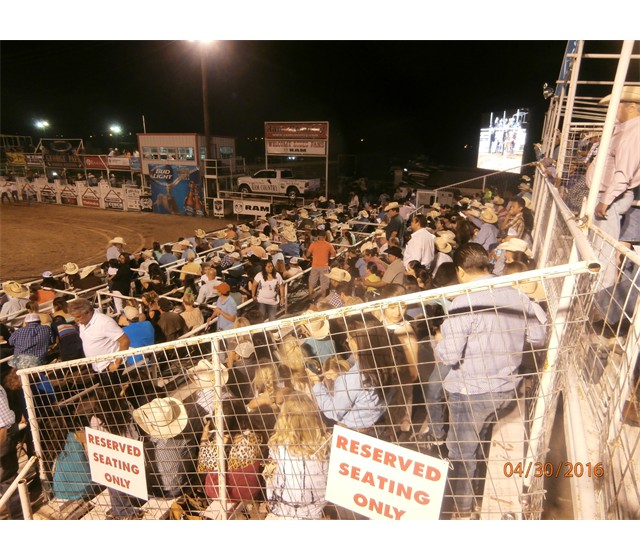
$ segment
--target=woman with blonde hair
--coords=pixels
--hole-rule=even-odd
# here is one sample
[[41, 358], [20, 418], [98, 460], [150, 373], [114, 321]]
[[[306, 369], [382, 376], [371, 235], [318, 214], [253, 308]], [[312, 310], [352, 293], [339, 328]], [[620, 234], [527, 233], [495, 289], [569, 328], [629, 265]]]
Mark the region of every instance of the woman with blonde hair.
[[328, 473], [329, 437], [316, 404], [311, 397], [295, 392], [285, 398], [272, 435], [268, 443], [270, 460], [263, 473], [265, 479], [269, 513], [266, 518], [287, 520], [300, 519], [321, 519], [323, 510], [326, 504], [326, 486]]
[[261, 359], [255, 369], [253, 378], [251, 382], [252, 387], [255, 397], [251, 400], [247, 406], [248, 411], [251, 412], [263, 406], [269, 407], [273, 410], [277, 412], [284, 399], [287, 394], [291, 393], [291, 389], [289, 388], [281, 377], [276, 365], [265, 359]]
[[281, 364], [288, 370], [290, 380], [293, 390], [310, 395], [311, 395], [311, 385], [307, 371], [308, 367], [312, 372], [319, 373], [319, 364], [316, 360], [310, 359], [306, 354], [296, 338], [289, 336], [283, 340], [278, 349]]
[[189, 330], [191, 330], [203, 324], [204, 324], [204, 319], [199, 308], [194, 307], [195, 299], [192, 293], [185, 293], [182, 299], [182, 302], [184, 306], [184, 311], [180, 314], [184, 320]]

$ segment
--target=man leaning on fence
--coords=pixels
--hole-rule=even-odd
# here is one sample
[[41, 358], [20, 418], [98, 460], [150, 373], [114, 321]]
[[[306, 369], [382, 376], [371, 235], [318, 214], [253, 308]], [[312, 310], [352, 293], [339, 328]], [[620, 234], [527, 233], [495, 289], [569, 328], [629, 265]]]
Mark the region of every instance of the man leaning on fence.
[[[446, 441], [449, 456], [454, 468], [449, 477], [457, 517], [464, 518], [472, 514], [474, 496], [474, 482], [478, 469], [478, 458], [483, 456], [482, 449], [491, 439], [492, 428], [498, 414], [514, 404], [521, 379], [518, 374], [526, 341], [534, 347], [541, 347], [546, 341], [546, 318], [543, 310], [515, 288], [508, 286], [463, 294], [455, 298], [450, 306], [449, 315], [441, 327], [442, 337], [436, 347], [436, 358], [451, 368], [444, 381], [449, 412], [449, 429]], [[460, 283], [488, 280], [493, 277], [489, 272], [489, 258], [485, 249], [477, 243], [466, 243], [456, 251], [454, 262]]]

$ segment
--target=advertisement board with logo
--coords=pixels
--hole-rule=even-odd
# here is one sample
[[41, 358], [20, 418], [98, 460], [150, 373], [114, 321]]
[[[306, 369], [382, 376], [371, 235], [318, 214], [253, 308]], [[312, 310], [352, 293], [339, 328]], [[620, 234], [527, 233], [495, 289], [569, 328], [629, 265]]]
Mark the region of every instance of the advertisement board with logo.
[[125, 195], [125, 209], [129, 211], [140, 211], [141, 209], [140, 200], [141, 190], [142, 189], [138, 188], [124, 187]]
[[40, 186], [40, 201], [44, 203], [55, 204], [60, 204], [59, 194], [56, 186], [50, 183], [46, 183]]
[[238, 214], [244, 214], [261, 216], [271, 212], [271, 204], [268, 202], [245, 200], [234, 200], [232, 201], [233, 207], [233, 213]]
[[165, 214], [174, 214], [204, 217], [204, 206], [200, 171], [196, 165], [149, 163], [149, 173], [153, 212]]
[[57, 187], [61, 203], [61, 204], [66, 205], [78, 205], [78, 189], [77, 184], [65, 184], [63, 185], [58, 185]]
[[87, 207], [95, 208], [99, 208], [103, 207], [102, 202], [100, 195], [100, 190], [96, 187], [90, 186], [81, 189], [80, 192], [81, 193], [80, 200], [82, 206]]

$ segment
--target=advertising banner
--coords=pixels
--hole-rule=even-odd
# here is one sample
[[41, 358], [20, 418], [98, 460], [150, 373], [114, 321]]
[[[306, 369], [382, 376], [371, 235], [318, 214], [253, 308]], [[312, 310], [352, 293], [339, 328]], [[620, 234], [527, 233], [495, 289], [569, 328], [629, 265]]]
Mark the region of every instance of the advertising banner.
[[327, 143], [328, 142], [316, 140], [273, 140], [265, 139], [267, 155], [314, 155], [325, 156]]
[[44, 203], [56, 204], [60, 204], [58, 190], [55, 185], [48, 183], [40, 186], [40, 201]]
[[97, 483], [139, 498], [146, 501], [148, 497], [143, 447], [144, 442], [85, 427], [87, 450], [92, 480]]
[[115, 157], [111, 156], [113, 157], [108, 157], [108, 161], [107, 164], [110, 169], [114, 169], [129, 170], [130, 166], [129, 157]]
[[106, 156], [96, 155], [88, 155], [83, 157], [84, 162], [86, 169], [106, 169], [107, 165]]
[[77, 155], [77, 148], [70, 141], [62, 139], [57, 140], [53, 139], [41, 140], [41, 145], [44, 157], [45, 164], [50, 167], [59, 168], [82, 168], [83, 166], [80, 156]]
[[77, 184], [66, 184], [64, 185], [59, 185], [57, 187], [61, 203], [61, 204], [66, 205], [78, 205], [78, 189]]
[[38, 154], [25, 154], [24, 157], [25, 157], [25, 161], [27, 166], [37, 166], [42, 167], [44, 164], [44, 159], [42, 155]]
[[141, 189], [136, 188], [124, 187], [125, 195], [125, 209], [133, 211], [140, 211], [141, 209], [140, 201]]
[[131, 157], [130, 159], [129, 157], [130, 166], [131, 170], [136, 171], [141, 171], [142, 169], [141, 158], [139, 157]]
[[24, 166], [26, 163], [25, 154], [21, 152], [6, 152], [7, 164], [10, 165], [17, 165]]
[[100, 193], [99, 189], [97, 187], [89, 186], [80, 190], [81, 194], [80, 202], [82, 206], [87, 207], [98, 208], [102, 207]]
[[203, 217], [204, 213], [203, 197], [200, 172], [197, 166], [176, 164], [150, 163], [149, 170], [150, 184], [152, 196], [152, 205], [154, 212], [165, 214], [177, 214]]
[[217, 218], [222, 218], [225, 216], [224, 211], [224, 200], [219, 198], [215, 198], [214, 200], [213, 198], [213, 216]]
[[448, 462], [338, 426], [334, 426], [328, 476], [326, 499], [372, 519], [409, 520], [439, 520], [448, 469]]
[[328, 140], [328, 122], [265, 122], [265, 140], [274, 139]]
[[238, 214], [245, 214], [261, 216], [271, 212], [271, 204], [268, 202], [241, 200], [233, 200], [233, 213]]

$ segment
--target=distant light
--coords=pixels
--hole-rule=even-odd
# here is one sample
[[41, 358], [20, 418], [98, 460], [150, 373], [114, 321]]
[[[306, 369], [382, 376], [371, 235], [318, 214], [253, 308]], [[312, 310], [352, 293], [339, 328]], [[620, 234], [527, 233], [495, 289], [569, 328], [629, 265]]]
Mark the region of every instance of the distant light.
[[404, 172], [408, 172], [408, 169], [406, 168], [403, 169]]
[[50, 126], [48, 121], [44, 120], [37, 120], [35, 123], [36, 128], [45, 129]]
[[52, 171], [52, 176], [58, 176], [58, 173], [54, 171], [53, 173]]
[[364, 142], [364, 138], [361, 138], [360, 141], [363, 142]]
[[119, 125], [115, 124], [110, 126], [110, 131], [116, 134], [120, 134], [122, 131], [122, 127]]

